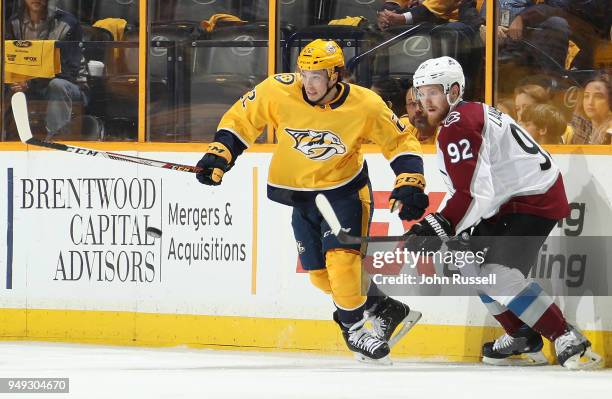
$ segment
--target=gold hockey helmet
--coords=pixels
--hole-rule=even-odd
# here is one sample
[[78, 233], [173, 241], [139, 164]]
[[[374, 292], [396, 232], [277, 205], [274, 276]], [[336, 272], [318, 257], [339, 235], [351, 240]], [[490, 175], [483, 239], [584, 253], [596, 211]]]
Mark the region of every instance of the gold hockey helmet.
[[345, 67], [344, 58], [342, 50], [336, 42], [331, 40], [316, 39], [304, 47], [300, 53], [297, 60], [297, 64], [300, 70], [309, 70], [307, 71], [326, 69], [329, 77], [331, 77], [335, 71], [335, 67]]

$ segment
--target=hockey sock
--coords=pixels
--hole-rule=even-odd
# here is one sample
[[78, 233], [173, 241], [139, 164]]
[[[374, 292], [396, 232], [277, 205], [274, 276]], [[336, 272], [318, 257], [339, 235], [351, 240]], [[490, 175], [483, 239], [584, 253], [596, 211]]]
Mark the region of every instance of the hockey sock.
[[336, 304], [338, 315], [338, 319], [345, 327], [349, 327], [363, 319], [364, 315], [365, 306], [363, 305], [355, 309], [351, 310], [344, 309], [340, 308]]
[[479, 294], [480, 298], [487, 308], [489, 312], [500, 324], [503, 327], [507, 334], [512, 335], [517, 332], [520, 327], [524, 325], [523, 321], [522, 321], [511, 311], [506, 307], [502, 305], [487, 295], [483, 294]]
[[511, 311], [534, 330], [552, 341], [564, 333], [567, 327], [565, 319], [561, 311], [550, 296], [546, 294], [538, 283], [532, 282], [510, 301], [507, 306]]

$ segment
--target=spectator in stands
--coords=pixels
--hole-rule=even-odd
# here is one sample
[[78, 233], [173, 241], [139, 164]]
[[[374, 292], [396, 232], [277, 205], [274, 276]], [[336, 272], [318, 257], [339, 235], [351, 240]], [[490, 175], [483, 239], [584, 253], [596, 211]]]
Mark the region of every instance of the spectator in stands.
[[591, 78], [585, 85], [582, 101], [580, 101], [574, 114], [571, 123], [574, 130], [574, 135], [572, 140], [572, 144], [602, 144], [610, 142], [610, 134], [612, 134], [612, 104], [611, 95], [612, 91], [610, 78], [608, 74], [602, 73]]
[[435, 144], [436, 134], [436, 127], [429, 124], [427, 116], [421, 103], [417, 100], [416, 93], [412, 86], [407, 89], [405, 100], [406, 102], [406, 113], [400, 117], [400, 121], [404, 123], [407, 127], [407, 131], [415, 136], [421, 144]]
[[[9, 89], [13, 92], [25, 92], [29, 98], [39, 98], [47, 101], [46, 124], [48, 140], [60, 133], [69, 126], [74, 101], [87, 103], [86, 86], [84, 75], [84, 60], [79, 46], [75, 43], [74, 47], [61, 48], [61, 72], [52, 79], [33, 79], [18, 83], [11, 84]], [[47, 0], [21, 0], [17, 12], [11, 16], [6, 27], [7, 39], [12, 40], [43, 40], [72, 41], [77, 42], [82, 40], [82, 30], [77, 20], [73, 15], [49, 5]]]
[[610, 17], [609, 0], [548, 0], [544, 3], [528, 7], [515, 18], [509, 27], [508, 34], [514, 40], [522, 39], [529, 29], [534, 33], [528, 41], [535, 46], [541, 49], [561, 66], [566, 67], [569, 39], [581, 50], [572, 62], [572, 66], [584, 69], [592, 68], [593, 62], [593, 52], [598, 39], [607, 37], [610, 27]]
[[506, 97], [504, 98], [500, 98], [497, 102], [495, 106], [498, 110], [510, 116], [514, 119], [516, 120], [517, 118], [515, 111], [515, 106], [514, 101], [512, 98]]
[[422, 22], [429, 22], [436, 25], [459, 20], [459, 9], [461, 4], [474, 2], [470, 0], [463, 1], [459, 0], [426, 0], [422, 1], [416, 0], [397, 0], [395, 1], [385, 1], [378, 14], [378, 25], [383, 31], [391, 26], [404, 25], [415, 25]]
[[567, 127], [567, 123], [562, 113], [557, 108], [550, 104], [534, 104], [526, 107], [522, 113], [522, 125], [539, 144], [563, 144], [563, 136]]
[[546, 104], [550, 102], [551, 98], [549, 90], [538, 84], [530, 83], [516, 87], [514, 92], [515, 96], [514, 103], [516, 118], [520, 124], [522, 121], [522, 114], [526, 107], [535, 104]]
[[[506, 42], [508, 37], [507, 35], [510, 24], [515, 18], [521, 12], [526, 8], [534, 4], [534, 0], [497, 0], [497, 10], [498, 14], [497, 27], [497, 35], [498, 45], [502, 45]], [[486, 1], [483, 1], [482, 6], [480, 9], [480, 16], [483, 23], [480, 27], [480, 36], [483, 43], [485, 42], [486, 28], [485, 24], [486, 18]]]

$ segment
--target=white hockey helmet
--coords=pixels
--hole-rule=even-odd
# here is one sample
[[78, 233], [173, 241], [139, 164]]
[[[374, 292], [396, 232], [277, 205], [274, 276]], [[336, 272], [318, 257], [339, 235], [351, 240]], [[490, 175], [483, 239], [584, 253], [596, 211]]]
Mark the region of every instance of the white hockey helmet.
[[[465, 87], [465, 79], [461, 65], [453, 58], [446, 56], [430, 59], [420, 64], [413, 77], [413, 85], [417, 90], [420, 86], [438, 84], [442, 85], [448, 101], [451, 107], [454, 107], [461, 99], [464, 93]], [[458, 84], [460, 89], [459, 96], [456, 101], [451, 103], [449, 96], [451, 87], [456, 83]]]

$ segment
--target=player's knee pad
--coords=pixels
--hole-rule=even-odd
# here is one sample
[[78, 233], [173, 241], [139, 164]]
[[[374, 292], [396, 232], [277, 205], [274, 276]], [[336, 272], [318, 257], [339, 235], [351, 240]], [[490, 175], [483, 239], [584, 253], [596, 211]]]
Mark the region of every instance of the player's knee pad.
[[309, 275], [311, 283], [316, 287], [320, 289], [327, 294], [331, 294], [332, 290], [330, 284], [327, 269], [319, 269], [317, 270], [309, 270]]
[[363, 277], [361, 261], [361, 256], [357, 251], [344, 249], [332, 249], [326, 252], [326, 266], [334, 302], [340, 308], [348, 310], [356, 309], [364, 304], [367, 298], [363, 293]]
[[529, 285], [529, 280], [526, 279], [522, 272], [515, 268], [493, 263], [487, 263], [482, 266], [480, 274], [482, 276], [488, 276], [495, 275], [495, 284], [489, 286], [484, 290], [487, 295], [498, 302], [502, 305], [507, 306], [512, 299]]

